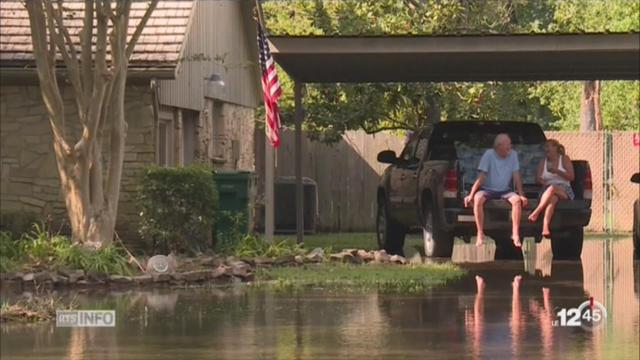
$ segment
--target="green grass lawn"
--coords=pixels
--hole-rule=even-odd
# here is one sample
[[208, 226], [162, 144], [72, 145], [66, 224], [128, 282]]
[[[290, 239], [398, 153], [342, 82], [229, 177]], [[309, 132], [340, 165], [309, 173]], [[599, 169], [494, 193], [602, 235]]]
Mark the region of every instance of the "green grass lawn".
[[405, 266], [386, 264], [350, 265], [346, 264], [323, 263], [301, 266], [303, 267], [278, 267], [258, 269], [256, 273], [256, 285], [279, 289], [319, 288], [327, 290], [354, 291], [367, 291], [376, 290], [391, 293], [420, 293], [432, 287], [441, 285], [459, 278], [466, 272], [452, 263], [433, 263]]

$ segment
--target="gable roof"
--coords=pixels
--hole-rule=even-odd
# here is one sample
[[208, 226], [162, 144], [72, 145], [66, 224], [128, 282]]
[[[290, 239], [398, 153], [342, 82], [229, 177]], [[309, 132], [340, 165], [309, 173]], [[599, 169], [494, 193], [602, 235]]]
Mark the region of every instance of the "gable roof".
[[[135, 72], [155, 72], [155, 76], [162, 77], [174, 77], [175, 68], [179, 63], [184, 42], [188, 29], [194, 1], [160, 1], [143, 30], [130, 61], [129, 69]], [[32, 71], [35, 66], [32, 49], [31, 35], [27, 9], [18, 1], [0, 1], [0, 66], [3, 70], [12, 69], [28, 69]], [[78, 34], [83, 24], [82, 13], [85, 3], [76, 1], [65, 1], [65, 17], [64, 22], [68, 27], [71, 36], [79, 49], [79, 41]], [[132, 34], [143, 16], [148, 5], [148, 1], [134, 1], [130, 12], [129, 35]]]

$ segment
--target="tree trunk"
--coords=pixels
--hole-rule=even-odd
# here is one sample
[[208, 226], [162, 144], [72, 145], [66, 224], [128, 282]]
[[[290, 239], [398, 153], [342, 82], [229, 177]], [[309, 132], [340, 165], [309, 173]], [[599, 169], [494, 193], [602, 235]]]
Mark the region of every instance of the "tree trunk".
[[602, 130], [602, 124], [600, 102], [600, 83], [599, 79], [594, 81], [585, 81], [583, 84], [583, 88], [581, 100], [580, 123], [580, 130], [581, 132]]
[[[85, 1], [84, 22], [78, 37], [82, 50], [79, 57], [76, 49], [77, 45], [63, 21], [66, 10], [61, 2], [55, 3], [51, 0], [28, 0], [24, 4], [29, 14], [33, 52], [42, 94], [52, 130], [55, 156], [72, 233], [73, 241], [98, 248], [110, 244], [114, 237], [124, 157], [126, 130], [124, 103], [128, 63], [136, 43], [151, 14], [157, 5], [158, 0], [151, 1], [142, 19], [128, 41], [129, 17], [132, 0], [124, 0], [113, 3]], [[78, 114], [78, 119], [82, 133], [80, 139], [65, 139], [65, 113], [59, 84], [56, 78], [56, 54], [60, 55], [65, 65], [67, 77], [73, 88]], [[107, 172], [103, 174], [102, 138], [104, 129], [109, 130], [110, 148]], [[107, 49], [110, 45], [111, 60], [107, 61]]]

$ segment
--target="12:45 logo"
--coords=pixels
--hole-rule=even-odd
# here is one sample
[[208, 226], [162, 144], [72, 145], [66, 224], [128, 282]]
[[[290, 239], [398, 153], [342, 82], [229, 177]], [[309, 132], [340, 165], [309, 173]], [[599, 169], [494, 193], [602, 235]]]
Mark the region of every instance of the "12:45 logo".
[[563, 308], [556, 313], [559, 320], [554, 321], [554, 326], [571, 327], [582, 327], [583, 329], [591, 331], [603, 324], [605, 322], [607, 315], [607, 311], [603, 305], [592, 298], [584, 302], [578, 308]]

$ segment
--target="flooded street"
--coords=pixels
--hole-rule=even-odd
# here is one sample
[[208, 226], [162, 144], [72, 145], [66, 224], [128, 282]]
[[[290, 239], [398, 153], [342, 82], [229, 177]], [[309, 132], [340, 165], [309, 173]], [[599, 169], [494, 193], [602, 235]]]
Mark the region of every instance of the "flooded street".
[[[1, 359], [310, 359], [365, 358], [370, 359], [405, 358], [498, 359], [502, 358], [583, 359], [639, 359], [640, 262], [633, 263], [631, 239], [612, 239], [593, 239], [585, 241], [581, 261], [552, 262], [549, 242], [525, 244], [525, 261], [486, 261], [493, 253], [484, 249], [481, 254], [472, 246], [457, 244], [453, 258], [469, 271], [462, 280], [430, 291], [421, 296], [408, 296], [371, 293], [330, 293], [318, 289], [289, 293], [253, 289], [243, 286], [221, 289], [168, 289], [140, 291], [74, 294], [83, 309], [115, 309], [117, 316], [116, 328], [56, 328], [54, 323], [31, 325], [3, 324], [1, 328]], [[606, 321], [594, 330], [572, 327], [553, 326], [557, 312], [564, 308], [575, 308], [592, 297], [607, 309]]]

